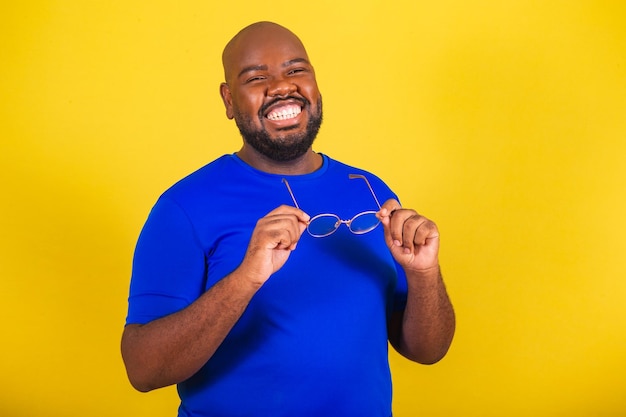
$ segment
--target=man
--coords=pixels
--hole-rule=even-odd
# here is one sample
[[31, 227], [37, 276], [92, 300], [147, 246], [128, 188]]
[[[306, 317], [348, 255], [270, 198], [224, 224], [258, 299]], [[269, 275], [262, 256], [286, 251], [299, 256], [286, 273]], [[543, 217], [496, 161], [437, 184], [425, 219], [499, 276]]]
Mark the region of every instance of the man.
[[311, 63], [300, 40], [286, 28], [269, 22], [258, 22], [243, 29], [227, 45], [223, 54], [225, 81], [220, 88], [228, 119], [234, 119], [244, 140], [240, 151], [217, 159], [173, 186], [157, 201], [139, 237], [134, 259], [127, 322], [122, 339], [122, 353], [131, 384], [142, 392], [177, 383], [181, 402], [178, 416], [391, 416], [391, 381], [388, 362], [387, 342], [409, 359], [429, 365], [443, 358], [453, 338], [455, 319], [438, 266], [439, 233], [434, 223], [409, 209], [402, 208], [389, 188], [377, 177], [313, 151], [312, 144], [322, 121], [322, 101]]

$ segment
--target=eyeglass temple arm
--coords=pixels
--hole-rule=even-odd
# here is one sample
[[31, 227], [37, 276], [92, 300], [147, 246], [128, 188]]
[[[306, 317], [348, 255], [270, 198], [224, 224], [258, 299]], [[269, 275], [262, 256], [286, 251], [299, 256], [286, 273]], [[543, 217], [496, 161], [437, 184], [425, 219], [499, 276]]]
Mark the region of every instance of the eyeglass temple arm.
[[370, 183], [367, 178], [363, 175], [357, 174], [349, 174], [349, 178], [352, 179], [359, 178], [364, 180], [368, 187], [371, 193], [379, 208], [380, 210], [381, 206], [377, 197], [373, 190], [373, 189]]
[[[349, 178], [352, 179], [359, 178], [364, 180], [368, 187], [376, 203], [380, 210], [381, 206], [380, 203], [369, 182], [365, 176], [358, 174], [349, 174]], [[281, 181], [285, 184], [292, 199], [296, 208], [300, 209], [300, 208], [296, 200], [292, 190], [288, 182], [284, 177]]]
[[285, 184], [292, 199], [296, 208], [300, 209], [300, 208], [296, 200], [294, 195], [288, 182], [284, 177], [281, 181]]

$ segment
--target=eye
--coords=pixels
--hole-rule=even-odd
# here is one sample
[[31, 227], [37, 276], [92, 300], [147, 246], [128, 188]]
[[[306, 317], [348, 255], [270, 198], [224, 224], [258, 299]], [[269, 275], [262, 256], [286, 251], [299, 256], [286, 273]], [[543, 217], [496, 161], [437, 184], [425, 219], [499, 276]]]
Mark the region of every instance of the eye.
[[252, 83], [265, 80], [266, 77], [261, 75], [255, 75], [245, 80], [245, 83]]
[[288, 71], [287, 74], [290, 75], [297, 75], [297, 74], [305, 72], [306, 70], [305, 68], [297, 67], [299, 68], [294, 68]]

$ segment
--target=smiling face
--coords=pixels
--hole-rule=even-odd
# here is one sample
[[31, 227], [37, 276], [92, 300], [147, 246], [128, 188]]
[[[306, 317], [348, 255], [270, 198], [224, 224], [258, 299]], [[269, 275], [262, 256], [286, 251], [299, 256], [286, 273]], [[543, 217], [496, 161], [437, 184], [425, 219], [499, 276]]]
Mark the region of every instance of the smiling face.
[[313, 69], [302, 43], [293, 33], [278, 25], [266, 21], [249, 26], [232, 39], [224, 50], [223, 59], [226, 82], [221, 85], [221, 93], [226, 109], [227, 116], [234, 119], [244, 139], [244, 148], [247, 144], [258, 153], [274, 161], [281, 162], [291, 161], [302, 156], [310, 149], [322, 122], [322, 104]]

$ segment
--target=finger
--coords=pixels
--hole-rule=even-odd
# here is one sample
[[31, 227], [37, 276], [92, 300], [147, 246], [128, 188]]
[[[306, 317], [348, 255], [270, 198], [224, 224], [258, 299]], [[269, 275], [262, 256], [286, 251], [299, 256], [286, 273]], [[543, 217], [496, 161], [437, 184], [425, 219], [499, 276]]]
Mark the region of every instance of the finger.
[[258, 247], [266, 250], [285, 249], [289, 249], [293, 248], [299, 237], [299, 236], [288, 223], [274, 223], [273, 221], [270, 223], [260, 224], [256, 233], [255, 232], [254, 241], [251, 247]]
[[290, 228], [282, 228], [284, 229], [274, 230], [271, 234], [272, 243], [276, 246], [272, 247], [275, 249], [287, 249], [291, 250], [295, 249], [299, 236]]
[[415, 232], [417, 225], [414, 221], [408, 221], [416, 214], [414, 210], [404, 209], [398, 209], [391, 212], [388, 230], [389, 228], [390, 238], [394, 246], [400, 246], [412, 249]]
[[269, 240], [266, 243], [268, 248], [285, 249], [293, 250], [295, 247], [306, 227], [306, 223], [300, 220], [294, 214], [279, 214], [266, 218], [262, 229]]
[[381, 208], [377, 214], [377, 216], [381, 221], [383, 228], [385, 241], [388, 247], [394, 246], [394, 239], [391, 232], [390, 227], [391, 218], [395, 212], [401, 208], [399, 202], [393, 199], [388, 199], [381, 207]]
[[405, 228], [403, 238], [403, 252], [406, 254], [412, 254], [417, 255], [421, 249], [427, 247], [438, 235], [437, 228], [433, 222], [421, 216], [417, 215], [410, 218], [405, 222]]
[[292, 206], [282, 205], [268, 213], [267, 218], [274, 216], [285, 216], [285, 220], [295, 220], [295, 228], [293, 229], [291, 234], [293, 243], [289, 246], [292, 250], [295, 249], [295, 245], [304, 231], [306, 230], [310, 219], [309, 215], [300, 209]]
[[437, 227], [434, 222], [433, 222], [423, 217], [422, 218], [424, 221], [420, 223], [415, 233], [414, 241], [415, 245], [421, 246], [425, 246], [429, 244], [433, 239], [439, 238], [439, 233]]
[[401, 209], [401, 205], [397, 200], [393, 199], [388, 199], [382, 206], [378, 213], [378, 217], [380, 218], [383, 223], [388, 222], [391, 216], [396, 210]]
[[405, 253], [414, 253], [416, 245], [420, 245], [420, 230], [426, 221], [424, 217], [414, 214], [406, 219], [403, 224], [402, 239], [402, 246], [404, 249]]
[[309, 220], [309, 216], [301, 210], [290, 206], [279, 206], [257, 221], [254, 234], [257, 238], [257, 242], [263, 247], [267, 249], [272, 249], [276, 248], [283, 249], [294, 249], [295, 245], [306, 228]]
[[422, 220], [417, 228], [412, 232], [414, 233], [413, 246], [410, 250], [406, 247], [402, 248], [403, 253], [421, 259], [419, 269], [426, 269], [438, 263], [437, 257], [439, 245], [439, 233], [436, 224], [428, 219], [421, 217]]
[[270, 212], [267, 216], [283, 214], [288, 215], [292, 215], [296, 217], [298, 221], [307, 224], [310, 219], [309, 215], [300, 209], [292, 206], [285, 205], [281, 205], [275, 209]]

